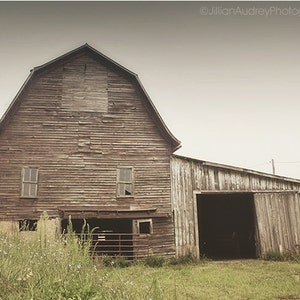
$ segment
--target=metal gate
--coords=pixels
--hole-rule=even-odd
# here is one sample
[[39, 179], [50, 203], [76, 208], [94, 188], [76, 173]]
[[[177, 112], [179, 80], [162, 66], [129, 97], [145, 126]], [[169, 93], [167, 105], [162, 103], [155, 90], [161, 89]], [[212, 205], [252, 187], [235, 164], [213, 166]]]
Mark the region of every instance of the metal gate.
[[92, 255], [97, 256], [120, 257], [131, 259], [142, 259], [149, 255], [150, 246], [149, 235], [147, 234], [118, 233], [100, 232], [102, 233], [94, 233], [90, 234], [91, 238], [91, 249]]

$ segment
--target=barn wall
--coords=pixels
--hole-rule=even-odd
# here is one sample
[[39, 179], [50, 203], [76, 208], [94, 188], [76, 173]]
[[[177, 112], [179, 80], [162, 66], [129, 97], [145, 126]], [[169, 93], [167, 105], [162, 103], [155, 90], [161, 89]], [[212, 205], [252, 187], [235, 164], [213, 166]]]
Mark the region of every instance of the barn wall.
[[41, 240], [47, 241], [52, 240], [58, 237], [60, 233], [59, 230], [60, 226], [60, 222], [59, 218], [54, 218], [52, 219], [37, 220], [37, 230], [35, 231], [24, 230], [20, 231], [19, 228], [19, 221], [0, 221], [0, 233], [5, 234], [14, 235], [18, 235], [19, 238], [28, 240], [43, 241]]
[[18, 230], [18, 222], [16, 221], [12, 221], [12, 220], [10, 221], [0, 221], [0, 233], [13, 234], [17, 232]]
[[[150, 206], [156, 208], [158, 214], [171, 214], [170, 193], [170, 162], [171, 146], [162, 135], [145, 105], [144, 95], [132, 80], [101, 63], [90, 55], [82, 53], [75, 58], [33, 77], [20, 104], [0, 134], [0, 220], [38, 219], [43, 211], [47, 211], [50, 218], [58, 217], [58, 207], [72, 205], [89, 205], [113, 207], [129, 207]], [[39, 168], [38, 198], [34, 199], [25, 199], [20, 197], [21, 179], [21, 170], [23, 166], [34, 166]], [[134, 197], [116, 198], [116, 185], [117, 169], [121, 166], [134, 167]], [[160, 229], [164, 234], [167, 253], [174, 240], [171, 217], [160, 223]], [[157, 248], [162, 249], [161, 240], [157, 238]]]
[[[173, 155], [171, 159], [172, 208], [174, 217], [175, 235], [176, 255], [181, 256], [191, 253], [199, 257], [198, 223], [197, 216], [196, 193], [233, 193], [237, 192], [256, 193], [255, 202], [258, 222], [261, 228], [264, 226], [273, 227], [267, 221], [275, 223], [280, 220], [274, 228], [283, 222], [285, 230], [289, 226], [294, 227], [286, 232], [289, 237], [279, 239], [284, 248], [288, 248], [299, 240], [299, 223], [296, 225], [297, 216], [300, 208], [299, 196], [295, 196], [300, 189], [300, 181], [283, 179], [277, 176], [266, 176], [258, 172], [248, 172], [238, 168], [224, 166], [181, 157]], [[262, 233], [260, 229], [260, 238], [262, 241], [262, 251], [265, 251], [272, 244], [272, 250], [274, 241], [267, 241], [271, 232], [267, 229]], [[265, 221], [271, 200], [267, 199], [275, 199], [277, 206], [273, 207], [274, 215]], [[288, 193], [288, 191], [296, 191], [293, 193]], [[283, 205], [284, 202], [284, 210], [281, 209]]]
[[198, 227], [196, 201], [194, 197], [194, 190], [199, 190], [198, 182], [200, 183], [202, 175], [202, 170], [201, 165], [193, 164], [174, 157], [172, 157], [171, 160], [171, 193], [172, 205], [175, 230], [175, 240], [176, 256], [182, 256], [192, 254], [198, 256], [199, 254], [198, 231]]

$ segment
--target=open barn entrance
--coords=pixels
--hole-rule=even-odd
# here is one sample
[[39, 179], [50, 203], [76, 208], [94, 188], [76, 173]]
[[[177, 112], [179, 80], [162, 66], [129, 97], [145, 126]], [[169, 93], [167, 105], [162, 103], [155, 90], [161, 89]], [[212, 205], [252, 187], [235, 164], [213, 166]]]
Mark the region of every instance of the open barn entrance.
[[[93, 240], [92, 245], [93, 250], [95, 254], [101, 255], [112, 256], [110, 257], [122, 256], [130, 259], [133, 255], [133, 244], [132, 223], [132, 219], [105, 219], [89, 218], [91, 219], [86, 219], [86, 223], [90, 226], [84, 226], [84, 219], [72, 219], [72, 225], [73, 231], [80, 235], [83, 230], [86, 234], [89, 228], [92, 233], [91, 235]], [[68, 228], [69, 220], [64, 218], [61, 223], [63, 232], [66, 232]]]
[[197, 194], [197, 201], [198, 225], [200, 254], [213, 259], [229, 259], [252, 258], [256, 257], [255, 239], [254, 204], [253, 195], [248, 193], [238, 193], [234, 194]]

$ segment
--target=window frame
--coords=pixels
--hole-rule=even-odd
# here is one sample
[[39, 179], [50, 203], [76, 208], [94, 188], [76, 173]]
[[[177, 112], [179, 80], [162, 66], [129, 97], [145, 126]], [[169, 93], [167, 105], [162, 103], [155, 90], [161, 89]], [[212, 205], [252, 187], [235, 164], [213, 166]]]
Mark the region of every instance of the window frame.
[[[117, 198], [130, 198], [134, 197], [134, 168], [131, 166], [120, 166], [117, 168], [117, 172], [116, 189], [116, 194]], [[123, 169], [131, 170], [131, 180], [129, 181], [120, 180], [121, 174], [121, 170], [125, 170]], [[127, 185], [125, 184], [131, 185], [131, 193], [130, 195], [122, 194], [120, 192], [120, 185]]]
[[[33, 199], [38, 197], [38, 190], [39, 172], [39, 168], [34, 166], [24, 166], [22, 167], [21, 176], [21, 198], [33, 198]], [[34, 180], [31, 180], [31, 173], [34, 168], [36, 171], [36, 175]], [[29, 185], [29, 193], [27, 194], [25, 194], [25, 185]], [[32, 195], [30, 194], [31, 188], [33, 185], [35, 191], [34, 195]], [[26, 177], [26, 173], [28, 169], [29, 171], [29, 178], [27, 181]]]
[[[137, 220], [137, 230], [138, 234], [143, 235], [149, 235], [153, 234], [153, 223], [152, 218], [148, 219], [141, 219]], [[146, 233], [142, 232], [141, 234], [140, 228], [140, 224], [142, 223], [149, 223], [149, 233]]]
[[22, 219], [24, 220], [19, 220], [18, 229], [19, 227], [19, 232], [36, 232], [37, 230], [38, 220], [32, 219]]

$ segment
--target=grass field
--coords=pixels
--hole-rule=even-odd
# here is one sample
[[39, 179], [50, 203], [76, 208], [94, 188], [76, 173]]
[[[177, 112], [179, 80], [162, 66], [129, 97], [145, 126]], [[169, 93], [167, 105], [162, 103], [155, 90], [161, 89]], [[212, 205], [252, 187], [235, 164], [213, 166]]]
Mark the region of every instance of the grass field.
[[122, 286], [126, 287], [125, 289], [128, 295], [133, 295], [137, 298], [128, 297], [128, 299], [235, 299], [300, 299], [300, 264], [287, 262], [268, 262], [251, 260], [253, 261], [246, 261], [210, 262], [194, 265], [157, 268], [156, 269], [139, 266], [123, 269], [118, 269], [108, 272], [109, 280], [106, 285], [113, 289], [116, 287], [119, 294], [123, 291]]
[[89, 254], [88, 243], [83, 247], [74, 236], [70, 235], [65, 239], [50, 241], [41, 238], [30, 241], [21, 240], [17, 237], [10, 237], [2, 235], [0, 239], [0, 300], [55, 299], [128, 299], [132, 300], [149, 299], [155, 300], [184, 299], [300, 299], [300, 261], [291, 261], [277, 262], [258, 260], [222, 261], [216, 262], [207, 260], [188, 264], [165, 264], [160, 267], [151, 267], [144, 264], [136, 264], [125, 268], [115, 267], [118, 261], [115, 262], [114, 267], [105, 266], [101, 263], [93, 261]]

